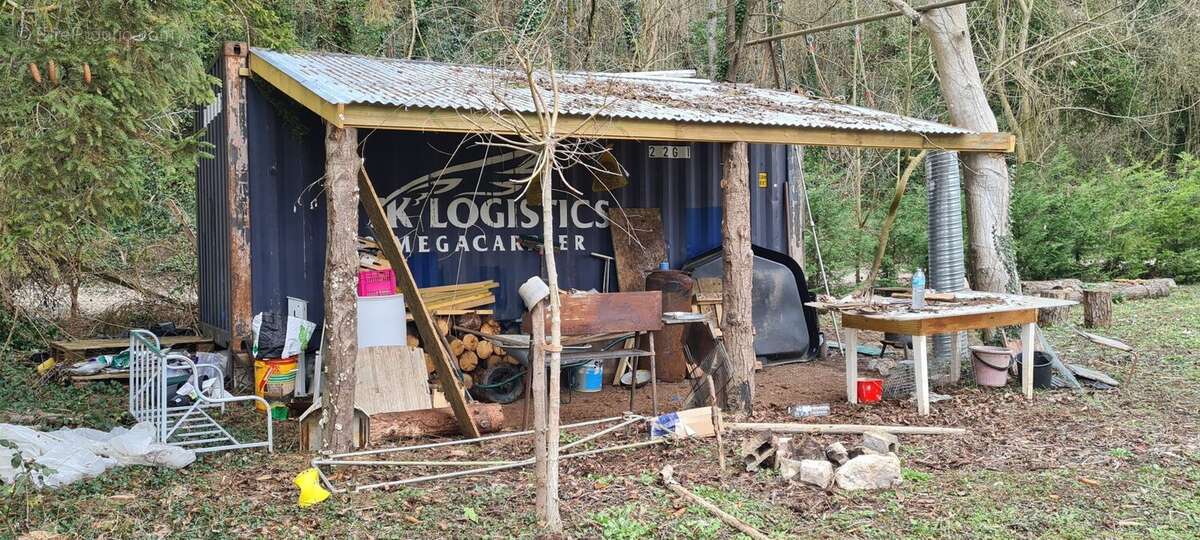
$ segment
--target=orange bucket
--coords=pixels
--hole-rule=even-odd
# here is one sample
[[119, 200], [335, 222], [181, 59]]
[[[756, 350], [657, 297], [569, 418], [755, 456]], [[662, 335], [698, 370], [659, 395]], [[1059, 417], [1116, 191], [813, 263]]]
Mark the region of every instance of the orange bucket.
[[[294, 393], [298, 362], [296, 357], [280, 359], [263, 359], [255, 361], [255, 394], [273, 403], [290, 401]], [[256, 408], [261, 411], [267, 410], [262, 404], [256, 402]]]

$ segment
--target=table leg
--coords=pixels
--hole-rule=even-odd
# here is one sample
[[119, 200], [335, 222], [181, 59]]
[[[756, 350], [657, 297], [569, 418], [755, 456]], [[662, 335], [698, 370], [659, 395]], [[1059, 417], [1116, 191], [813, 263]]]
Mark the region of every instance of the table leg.
[[949, 379], [951, 384], [958, 384], [960, 381], [962, 368], [961, 361], [961, 356], [962, 332], [955, 332], [951, 334], [951, 343], [950, 352], [951, 356], [950, 361], [950, 375]]
[[647, 332], [650, 356], [650, 370], [652, 391], [652, 413], [656, 418], [658, 415], [657, 401], [656, 372], [656, 360], [654, 336], [654, 332]]
[[1022, 326], [1022, 353], [1023, 365], [1021, 366], [1022, 378], [1022, 389], [1027, 399], [1032, 399], [1033, 395], [1034, 351], [1034, 346], [1036, 323], [1028, 323]]
[[919, 414], [924, 416], [930, 414], [929, 397], [929, 380], [928, 373], [926, 336], [912, 336], [915, 361], [915, 368], [914, 381], [916, 388], [916, 400]]
[[631, 379], [630, 386], [629, 408], [629, 412], [635, 412], [635, 394], [637, 386], [637, 373], [639, 365], [639, 358], [635, 357], [630, 359], [630, 364], [628, 370]]
[[857, 403], [857, 389], [858, 355], [857, 351], [858, 339], [857, 330], [852, 328], [845, 328], [843, 341], [845, 364], [845, 374], [847, 399], [849, 403]]

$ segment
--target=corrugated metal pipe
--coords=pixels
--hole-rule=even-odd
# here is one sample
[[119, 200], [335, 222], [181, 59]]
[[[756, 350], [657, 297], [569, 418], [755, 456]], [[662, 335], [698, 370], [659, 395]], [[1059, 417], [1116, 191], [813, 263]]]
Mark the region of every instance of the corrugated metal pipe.
[[[928, 154], [925, 160], [928, 191], [928, 287], [940, 292], [952, 292], [966, 290], [963, 231], [961, 207], [961, 177], [957, 152], [937, 151]], [[948, 335], [934, 336], [931, 374], [948, 374], [952, 336]], [[966, 351], [966, 347], [962, 346], [959, 351]]]

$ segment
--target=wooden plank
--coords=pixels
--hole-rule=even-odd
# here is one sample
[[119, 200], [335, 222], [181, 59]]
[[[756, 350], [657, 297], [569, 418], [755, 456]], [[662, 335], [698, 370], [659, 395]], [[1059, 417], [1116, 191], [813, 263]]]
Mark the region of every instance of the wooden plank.
[[392, 264], [400, 291], [404, 295], [406, 305], [414, 318], [422, 344], [433, 360], [443, 392], [450, 403], [462, 434], [469, 438], [478, 438], [481, 433], [472, 417], [452, 363], [456, 360], [449, 354], [448, 345], [434, 323], [433, 317], [426, 308], [407, 262], [403, 256], [399, 243], [390, 226], [373, 185], [364, 168], [360, 168], [359, 175], [360, 202], [365, 209], [372, 227], [384, 253]]
[[[867, 148], [898, 148], [1011, 153], [1015, 146], [1015, 136], [1007, 133], [927, 134], [904, 132], [852, 130], [845, 129], [693, 122], [648, 119], [612, 118], [560, 115], [558, 119], [558, 129], [585, 138], [731, 143], [736, 142]], [[521, 125], [517, 114], [505, 113], [506, 121], [499, 120], [492, 113], [412, 108], [407, 109], [367, 104], [351, 104], [344, 107], [341, 117], [346, 125], [365, 128], [462, 133], [477, 133], [484, 130], [513, 135], [512, 125]], [[336, 115], [337, 110], [330, 110], [327, 103], [318, 103], [319, 110], [301, 101], [315, 112]], [[536, 124], [537, 120], [533, 115], [523, 115], [527, 123]], [[254, 62], [252, 57], [251, 68], [262, 65], [266, 62]], [[302, 98], [308, 97], [302, 92], [298, 92]]]
[[121, 371], [123, 372], [102, 373], [90, 375], [76, 375], [69, 377], [74, 386], [83, 386], [89, 383], [108, 381], [115, 381], [126, 382], [129, 378], [129, 371]]
[[[435, 309], [430, 311], [433, 316], [455, 316], [473, 314], [482, 316], [485, 315], [493, 315], [494, 311], [490, 309]], [[411, 313], [406, 313], [406, 321], [413, 321], [414, 319]]]
[[489, 292], [482, 293], [452, 298], [446, 298], [432, 302], [427, 303], [427, 309], [436, 310], [442, 308], [451, 308], [464, 309], [486, 305], [495, 303], [495, 298], [493, 294]]
[[[662, 330], [662, 298], [660, 290], [638, 292], [607, 293], [562, 295], [561, 330], [563, 336], [649, 331]], [[531, 328], [529, 315], [527, 312], [522, 323], [522, 330], [528, 333]]]
[[660, 208], [627, 208], [614, 210], [609, 213], [610, 225], [619, 290], [622, 292], [645, 291], [645, 277], [647, 272], [656, 269], [662, 261], [667, 260], [666, 246], [662, 231], [663, 227]]
[[473, 289], [477, 288], [490, 290], [498, 287], [497, 281], [488, 280], [484, 281], [461, 284], [426, 287], [420, 288], [421, 292], [425, 295], [447, 292], [452, 292], [467, 289]]
[[[70, 341], [60, 340], [50, 342], [51, 347], [65, 351], [85, 351], [111, 349], [122, 350], [128, 347], [130, 342], [128, 338], [115, 338], [113, 339], [91, 339]], [[201, 336], [167, 336], [159, 339], [161, 345], [170, 347], [204, 344], [212, 345], [212, 339]]]
[[969, 434], [968, 430], [960, 428], [886, 425], [835, 424], [777, 423], [729, 423], [724, 426], [732, 431], [758, 432], [769, 431], [776, 433], [806, 433], [829, 434], [859, 434], [869, 431], [877, 431], [900, 435], [962, 435]]
[[362, 348], [358, 350], [354, 407], [370, 415], [381, 413], [428, 409], [432, 407], [422, 349], [405, 346], [382, 346]]
[[864, 315], [848, 313], [841, 313], [841, 324], [846, 327], [883, 332], [890, 332], [908, 335], [933, 335], [960, 331], [1026, 324], [1037, 320], [1037, 308], [1031, 308], [1014, 311], [995, 311], [919, 319], [902, 319], [886, 318], [875, 315]]

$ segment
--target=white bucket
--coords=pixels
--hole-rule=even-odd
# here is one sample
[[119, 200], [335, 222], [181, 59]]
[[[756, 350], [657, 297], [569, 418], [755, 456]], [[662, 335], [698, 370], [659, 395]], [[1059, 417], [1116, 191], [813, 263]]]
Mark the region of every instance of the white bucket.
[[539, 302], [546, 298], [549, 294], [549, 289], [546, 283], [538, 276], [532, 276], [524, 284], [519, 287], [519, 294], [523, 300], [527, 308], [531, 309]]
[[359, 348], [379, 346], [399, 346], [406, 345], [406, 330], [405, 309], [403, 295], [398, 294], [387, 296], [359, 297], [357, 303], [357, 339]]

